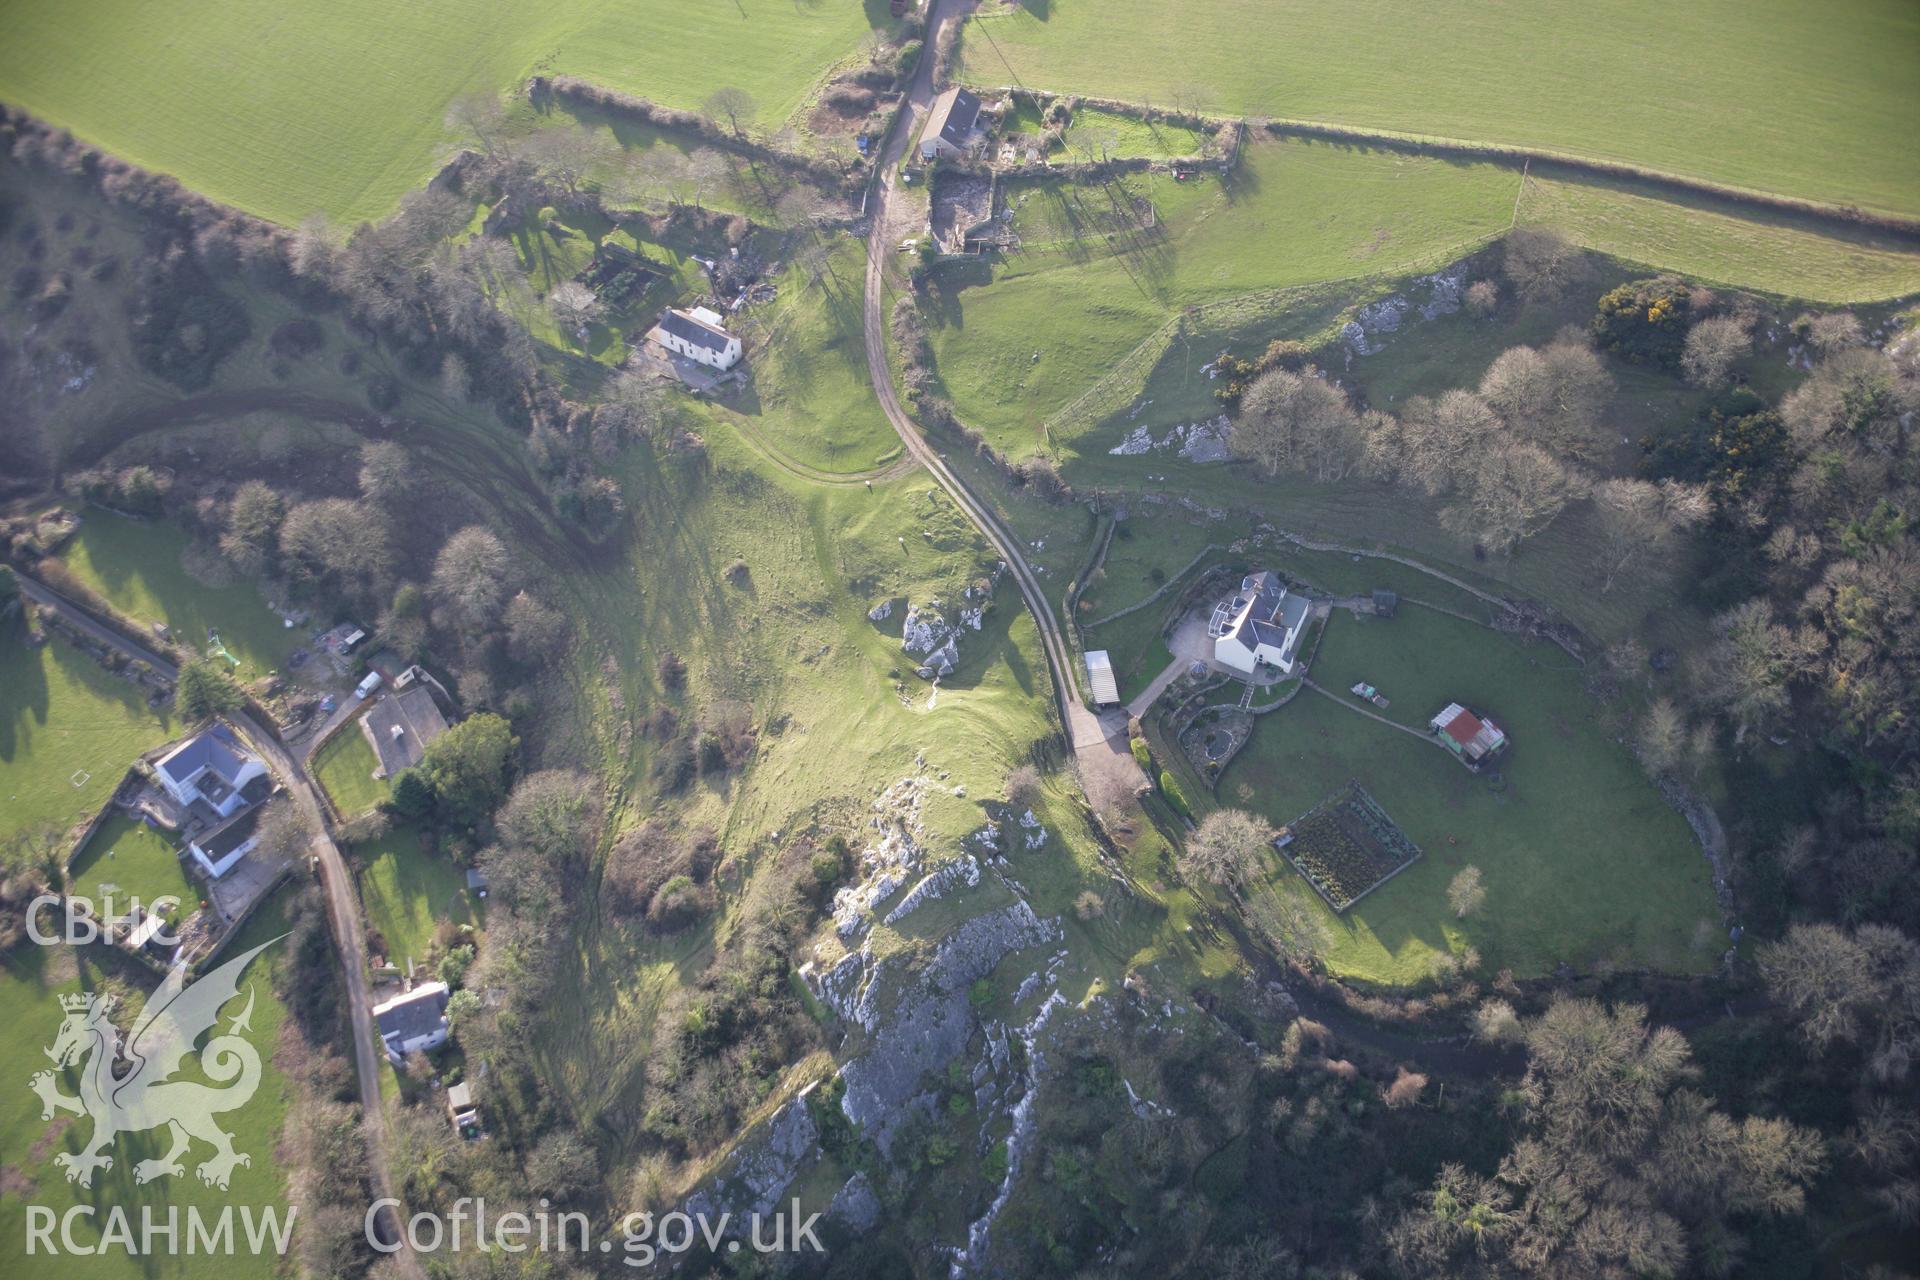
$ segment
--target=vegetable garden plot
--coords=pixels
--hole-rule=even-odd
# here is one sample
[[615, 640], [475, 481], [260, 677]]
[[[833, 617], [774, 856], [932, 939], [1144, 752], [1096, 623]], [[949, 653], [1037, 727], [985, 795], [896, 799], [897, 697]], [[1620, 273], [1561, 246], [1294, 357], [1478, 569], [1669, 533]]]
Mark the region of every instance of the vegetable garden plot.
[[1422, 857], [1421, 850], [1357, 782], [1352, 782], [1282, 830], [1274, 845], [1335, 912], [1342, 912]]

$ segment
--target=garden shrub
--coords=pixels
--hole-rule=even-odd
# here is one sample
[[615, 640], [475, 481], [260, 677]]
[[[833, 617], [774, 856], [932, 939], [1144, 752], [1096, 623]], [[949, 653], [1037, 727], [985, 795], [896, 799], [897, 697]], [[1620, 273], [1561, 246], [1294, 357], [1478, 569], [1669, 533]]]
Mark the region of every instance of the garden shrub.
[[1170, 771], [1163, 770], [1159, 776], [1160, 788], [1167, 801], [1179, 816], [1189, 819], [1193, 816], [1189, 803], [1177, 781]]
[[1600, 298], [1591, 328], [1602, 348], [1632, 363], [1678, 368], [1688, 332], [1691, 307], [1691, 291], [1685, 283], [1672, 277], [1660, 277], [1622, 284]]

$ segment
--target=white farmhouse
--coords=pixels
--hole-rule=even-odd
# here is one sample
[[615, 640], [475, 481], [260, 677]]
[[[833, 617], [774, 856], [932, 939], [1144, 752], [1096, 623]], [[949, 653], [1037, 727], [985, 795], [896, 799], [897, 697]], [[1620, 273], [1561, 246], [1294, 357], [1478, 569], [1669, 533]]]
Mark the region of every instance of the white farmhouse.
[[374, 1006], [373, 1013], [389, 1060], [399, 1067], [409, 1053], [437, 1048], [448, 1040], [448, 1024], [445, 1013], [450, 997], [450, 987], [441, 981], [418, 984], [412, 990]]
[[719, 314], [705, 307], [697, 307], [690, 310], [668, 309], [647, 335], [649, 339], [668, 350], [720, 371], [731, 369], [741, 358], [742, 346], [738, 337], [727, 332]]
[[198, 803], [204, 803], [220, 819], [228, 818], [266, 794], [271, 785], [265, 765], [245, 749], [224, 725], [213, 725], [157, 759], [154, 773], [162, 788], [184, 809], [190, 810]]
[[1300, 637], [1311, 607], [1306, 597], [1288, 591], [1272, 571], [1260, 571], [1244, 577], [1238, 594], [1216, 607], [1208, 631], [1215, 642], [1215, 660], [1231, 669], [1250, 675], [1263, 663], [1291, 675], [1295, 664]]

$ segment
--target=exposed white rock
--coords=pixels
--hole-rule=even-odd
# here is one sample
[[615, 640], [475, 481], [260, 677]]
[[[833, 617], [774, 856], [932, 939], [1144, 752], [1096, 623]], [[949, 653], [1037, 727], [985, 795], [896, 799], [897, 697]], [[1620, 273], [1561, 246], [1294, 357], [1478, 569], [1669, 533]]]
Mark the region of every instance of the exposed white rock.
[[890, 926], [926, 903], [938, 900], [957, 884], [964, 884], [970, 887], [979, 884], [980, 866], [972, 855], [965, 855], [941, 866], [927, 875], [907, 893], [885, 917], [883, 923]]
[[893, 602], [890, 598], [882, 601], [875, 605], [869, 610], [867, 615], [871, 621], [878, 622], [885, 621], [891, 617], [893, 609]]

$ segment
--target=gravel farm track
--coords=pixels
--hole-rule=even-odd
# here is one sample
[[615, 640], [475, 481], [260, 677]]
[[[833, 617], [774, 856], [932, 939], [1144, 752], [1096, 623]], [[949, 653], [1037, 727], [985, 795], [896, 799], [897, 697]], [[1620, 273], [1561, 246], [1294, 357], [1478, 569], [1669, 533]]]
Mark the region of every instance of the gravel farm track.
[[[1066, 735], [1083, 771], [1109, 775], [1130, 794], [1148, 783], [1130, 751], [1124, 710], [1097, 715], [1086, 707], [1079, 692], [1072, 651], [1017, 540], [985, 503], [977, 499], [924, 437], [899, 402], [886, 353], [885, 292], [886, 260], [895, 242], [891, 214], [904, 150], [924, 119], [933, 97], [933, 72], [937, 57], [923, 56], [908, 92], [907, 111], [900, 112], [875, 164], [877, 177], [870, 203], [864, 309], [864, 336], [873, 391], [910, 457], [925, 467], [1005, 561], [1038, 628]], [[937, 0], [928, 25], [926, 48], [934, 50], [963, 17], [971, 0]]]

